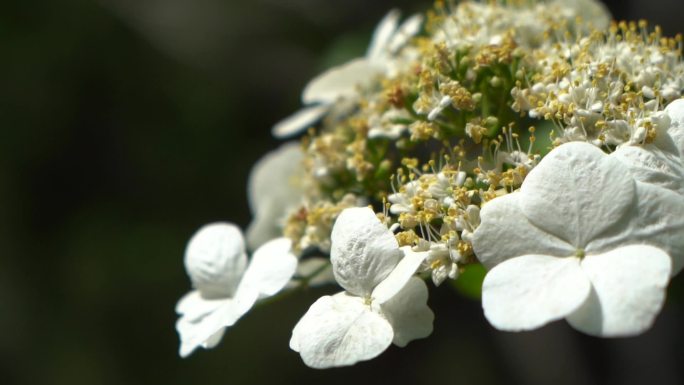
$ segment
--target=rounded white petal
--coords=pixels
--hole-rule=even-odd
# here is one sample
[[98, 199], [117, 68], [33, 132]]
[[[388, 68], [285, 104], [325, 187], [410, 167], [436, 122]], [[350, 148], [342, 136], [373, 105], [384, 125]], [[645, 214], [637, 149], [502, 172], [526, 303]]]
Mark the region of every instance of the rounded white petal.
[[398, 24], [401, 13], [396, 9], [392, 9], [388, 13], [380, 22], [374, 31], [372, 39], [366, 54], [366, 58], [373, 59], [383, 56], [389, 47], [390, 42], [397, 29]]
[[423, 20], [422, 14], [414, 14], [402, 23], [390, 40], [387, 48], [390, 53], [396, 53], [400, 49], [414, 36], [420, 31]]
[[404, 254], [403, 257], [389, 275], [381, 282], [377, 285], [372, 294], [373, 301], [381, 304], [391, 299], [400, 292], [415, 273], [421, 264], [429, 254], [428, 252], [416, 252], [412, 251], [410, 246], [400, 248]]
[[619, 148], [609, 156], [614, 157], [623, 163], [629, 170], [632, 176], [638, 181], [653, 184], [665, 188], [684, 193], [684, 170], [679, 154], [675, 155], [661, 150], [653, 145], [637, 146], [631, 146], [627, 145]]
[[272, 136], [281, 139], [298, 134], [304, 131], [310, 126], [325, 116], [330, 109], [330, 104], [321, 104], [304, 108], [285, 118], [272, 127]]
[[581, 17], [583, 22], [588, 23], [594, 28], [598, 30], [603, 30], [609, 27], [612, 17], [607, 7], [602, 2], [594, 0], [565, 0], [562, 5], [572, 7], [577, 12], [577, 16]]
[[274, 295], [282, 289], [293, 276], [297, 265], [297, 259], [291, 252], [291, 240], [283, 237], [272, 240], [264, 244], [255, 251], [236, 295], [236, 299], [241, 295], [243, 288], [256, 290], [262, 298]]
[[667, 131], [677, 147], [681, 156], [684, 156], [684, 99], [677, 99], [669, 104], [665, 109], [665, 112], [670, 119], [670, 126]]
[[285, 206], [277, 204], [277, 202], [267, 201], [259, 206], [259, 210], [254, 215], [245, 232], [248, 248], [251, 250], [255, 250], [260, 246], [266, 242], [282, 235], [282, 229], [281, 220], [285, 213]]
[[318, 369], [351, 365], [357, 362], [372, 359], [381, 353], [392, 343], [393, 333], [390, 323], [378, 313], [372, 311], [360, 298], [348, 295], [343, 292], [335, 295], [322, 297], [315, 302], [294, 328], [290, 344], [291, 349], [299, 352], [306, 365]]
[[672, 276], [679, 273], [684, 266], [684, 198], [681, 194], [671, 191], [644, 184], [637, 183], [639, 200], [637, 208], [637, 225], [631, 239], [663, 249], [672, 258]]
[[504, 262], [493, 268], [485, 277], [482, 290], [482, 302], [485, 316], [494, 327], [501, 330], [512, 331], [531, 330], [567, 316], [577, 309], [586, 300], [591, 288], [589, 281], [580, 267], [580, 259], [573, 257], [561, 258], [543, 255], [524, 255]]
[[301, 202], [303, 192], [302, 177], [304, 172], [302, 163], [304, 155], [298, 142], [289, 142], [282, 145], [277, 149], [268, 153], [259, 160], [252, 169], [248, 181], [248, 201], [254, 218], [248, 227], [246, 232], [248, 245], [253, 250], [270, 239], [276, 238], [282, 234], [282, 225], [286, 214]]
[[210, 349], [216, 347], [220, 342], [225, 334], [226, 328], [221, 328], [221, 329], [208, 338], [201, 346], [205, 349]]
[[249, 206], [252, 213], [258, 213], [264, 203], [272, 201], [283, 201], [283, 205], [294, 201], [298, 202], [302, 190], [298, 175], [302, 174], [302, 163], [304, 156], [300, 143], [293, 141], [282, 144], [278, 149], [269, 152], [260, 159], [253, 167], [250, 172], [247, 189]]
[[521, 187], [520, 207], [527, 218], [538, 227], [568, 242], [576, 248], [584, 248], [589, 241], [599, 237], [612, 226], [624, 220], [636, 200], [635, 188], [633, 179], [625, 176], [630, 172], [616, 159], [608, 156], [591, 144], [580, 142], [570, 142], [555, 148], [530, 172]]
[[231, 223], [212, 223], [204, 226], [194, 234], [189, 242], [185, 252], [185, 267], [194, 287], [200, 290], [205, 297], [230, 297], [234, 292], [245, 269], [247, 259], [243, 237], [239, 228]]
[[665, 252], [655, 247], [644, 245], [631, 245], [618, 248], [602, 254], [586, 256], [580, 265], [591, 281], [593, 289], [590, 296], [583, 305], [567, 318], [573, 327], [588, 334], [605, 337], [634, 336], [649, 329], [663, 304], [665, 296], [665, 290], [669, 280], [671, 265], [670, 259]]
[[684, 200], [679, 193], [650, 184], [637, 182], [637, 204], [633, 207], [630, 220], [626, 222], [613, 234], [596, 240], [590, 243], [586, 249], [587, 253], [598, 254], [631, 243], [644, 243], [664, 250], [672, 258], [672, 277], [680, 272], [684, 266]]
[[434, 314], [427, 305], [428, 294], [428, 290], [424, 281], [417, 277], [413, 277], [403, 286], [402, 290], [388, 301], [381, 305], [381, 311], [391, 324], [394, 331], [393, 343], [398, 346], [403, 347], [413, 340], [427, 337], [432, 333], [433, 327]]
[[397, 264], [402, 255], [394, 235], [384, 226], [369, 207], [362, 208], [350, 208], [343, 210], [334, 224], [331, 235], [331, 260], [335, 277], [338, 283], [347, 291], [360, 297], [370, 295], [373, 289], [390, 274]]
[[236, 302], [230, 298], [220, 299], [204, 299], [197, 290], [183, 297], [179, 302], [176, 309], [181, 316], [175, 325], [181, 341], [179, 352], [181, 357], [186, 357], [199, 347], [210, 348], [216, 346], [223, 334], [225, 328], [234, 324], [244, 313], [242, 306], [237, 306]]
[[481, 222], [473, 234], [472, 241], [474, 251], [477, 258], [486, 268], [490, 269], [508, 259], [528, 254], [557, 255], [571, 255], [574, 251], [573, 247], [566, 242], [534, 226], [523, 214], [519, 207], [520, 193], [513, 193], [495, 199], [485, 204], [480, 212]]
[[349, 97], [355, 94], [357, 86], [368, 83], [375, 77], [383, 72], [383, 67], [375, 64], [364, 58], [357, 58], [342, 65], [332, 68], [316, 77], [310, 81], [303, 92], [302, 100], [305, 105], [317, 103], [329, 104], [335, 102], [338, 98]]
[[176, 305], [175, 310], [178, 315], [188, 314], [190, 318], [196, 318], [207, 314], [215, 310], [222, 302], [226, 298], [212, 299], [205, 299], [198, 290], [193, 290], [182, 297]]

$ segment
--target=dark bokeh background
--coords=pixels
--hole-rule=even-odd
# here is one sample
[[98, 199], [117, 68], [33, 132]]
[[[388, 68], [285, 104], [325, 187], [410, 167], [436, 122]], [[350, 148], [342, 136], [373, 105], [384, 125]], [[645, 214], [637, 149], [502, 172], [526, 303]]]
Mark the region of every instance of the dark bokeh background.
[[[437, 314], [434, 335], [402, 349], [392, 347], [378, 359], [346, 369], [319, 371], [306, 368], [287, 346], [292, 326], [324, 289], [314, 290], [250, 312], [226, 336], [219, 347], [182, 360], [177, 357], [174, 304], [190, 288], [181, 263], [186, 239], [203, 223], [227, 219], [244, 226], [249, 220], [244, 189], [250, 165], [278, 143], [269, 136], [270, 125], [299, 107], [299, 92], [307, 80], [329, 65], [363, 53], [374, 24], [394, 5], [407, 13], [428, 8], [428, 1], [228, 0], [57, 0], [49, 2], [23, 1], [5, 2], [0, 8], [0, 298], [0, 384], [184, 384], [303, 383], [348, 384], [352, 382], [493, 384], [498, 383], [562, 384], [579, 383], [683, 383], [684, 374], [677, 364], [682, 355], [682, 277], [674, 279], [667, 304], [653, 330], [636, 339], [600, 340], [580, 335], [561, 322], [532, 333], [511, 334], [494, 331], [485, 321], [478, 303], [463, 299], [446, 287], [431, 291], [430, 304]], [[616, 18], [646, 18], [661, 24], [669, 35], [682, 31], [680, 0], [612, 1], [610, 5]]]

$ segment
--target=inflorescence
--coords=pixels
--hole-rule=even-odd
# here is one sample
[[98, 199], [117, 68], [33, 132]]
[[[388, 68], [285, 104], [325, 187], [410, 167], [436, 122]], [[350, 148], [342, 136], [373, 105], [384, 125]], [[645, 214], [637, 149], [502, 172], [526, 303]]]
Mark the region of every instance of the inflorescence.
[[[427, 280], [438, 286], [447, 280], [455, 280], [470, 266], [482, 265], [488, 270], [481, 289], [486, 318], [499, 330], [530, 330], [562, 318], [582, 332], [604, 337], [637, 335], [648, 329], [662, 306], [668, 281], [684, 265], [684, 100], [684, 69], [681, 34], [670, 39], [644, 22], [612, 22], [602, 5], [592, 0], [558, 1], [437, 2], [432, 10], [400, 22], [399, 12], [391, 11], [378, 25], [366, 55], [322, 73], [307, 85], [302, 96], [305, 107], [273, 127], [278, 138], [302, 136], [259, 161], [251, 177], [249, 192], [254, 219], [247, 233], [247, 245], [234, 225], [216, 224], [197, 232], [186, 252], [186, 265], [195, 289], [178, 304], [181, 355], [217, 345], [225, 331], [259, 299], [300, 286], [337, 283], [345, 291], [318, 299], [295, 327], [289, 347], [300, 353], [306, 364], [318, 368], [348, 365], [375, 357], [393, 343], [399, 346], [431, 334], [433, 313], [427, 306]], [[255, 250], [247, 268], [247, 250]]]

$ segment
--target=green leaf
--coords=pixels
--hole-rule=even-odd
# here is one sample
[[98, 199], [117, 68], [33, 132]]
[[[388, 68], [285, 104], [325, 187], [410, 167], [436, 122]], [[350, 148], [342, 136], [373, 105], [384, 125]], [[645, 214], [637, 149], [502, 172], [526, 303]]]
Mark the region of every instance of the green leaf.
[[481, 300], [482, 283], [486, 274], [485, 268], [480, 264], [472, 264], [466, 266], [459, 276], [455, 281], [451, 281], [454, 288], [462, 295], [471, 299], [477, 300]]

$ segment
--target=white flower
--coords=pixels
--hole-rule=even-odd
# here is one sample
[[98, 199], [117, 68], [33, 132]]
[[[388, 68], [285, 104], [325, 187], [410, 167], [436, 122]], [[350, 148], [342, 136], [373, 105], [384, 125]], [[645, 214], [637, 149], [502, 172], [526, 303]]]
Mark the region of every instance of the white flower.
[[320, 297], [295, 326], [289, 346], [299, 353], [309, 367], [322, 368], [351, 365], [359, 361], [372, 359], [381, 353], [392, 343], [402, 347], [412, 340], [428, 336], [432, 330], [433, 314], [427, 306], [427, 287], [423, 281], [413, 276], [419, 265], [425, 257], [425, 253], [414, 253], [408, 248], [400, 249], [393, 235], [377, 218], [370, 208], [353, 208], [342, 211], [333, 229], [331, 259], [336, 280], [346, 290], [332, 296]]
[[[659, 135], [656, 137], [656, 141], [664, 137], [664, 141], [669, 143], [661, 143], [658, 145], [668, 148], [674, 148], [679, 152], [680, 160], [684, 157], [684, 99], [677, 99], [668, 105], [665, 109], [665, 113], [669, 119], [669, 124], [667, 128], [667, 135]], [[673, 147], [669, 147], [670, 140]]]
[[215, 223], [204, 226], [190, 239], [185, 254], [185, 266], [195, 289], [183, 297], [177, 304], [176, 311], [180, 316], [176, 326], [181, 342], [179, 353], [181, 357], [186, 357], [199, 347], [212, 348], [220, 342], [226, 328], [232, 325], [253, 306], [258, 299], [272, 296], [281, 290], [293, 275], [297, 264], [297, 258], [290, 253], [290, 240], [283, 238], [275, 239], [265, 244], [255, 251], [251, 261], [248, 266], [242, 233], [235, 225], [228, 223]]
[[678, 193], [649, 184], [635, 181], [621, 162], [587, 143], [567, 143], [553, 150], [531, 171], [518, 192], [495, 199], [485, 205], [481, 212], [481, 224], [474, 233], [473, 246], [477, 256], [489, 270], [483, 284], [483, 306], [487, 319], [498, 329], [514, 331], [534, 329], [554, 320], [565, 318], [576, 329], [595, 336], [626, 336], [638, 334], [648, 329], [662, 306], [670, 274], [681, 269], [684, 249], [680, 239], [684, 236], [684, 202]]
[[246, 230], [246, 237], [249, 248], [253, 250], [268, 241], [281, 235], [286, 215], [301, 203], [304, 192], [303, 180], [304, 176], [303, 160], [304, 156], [299, 143], [289, 142], [282, 145], [276, 150], [270, 152], [261, 158], [253, 167], [249, 177], [248, 186], [248, 201], [254, 218]]
[[479, 226], [480, 222], [480, 207], [473, 205], [469, 205], [463, 214], [458, 216], [455, 224], [457, 230], [461, 231], [461, 238], [465, 241], [472, 243], [472, 239], [475, 229]]
[[388, 200], [391, 204], [390, 213], [397, 215], [403, 213], [414, 213], [415, 211], [412, 200], [421, 190], [421, 183], [417, 180], [412, 180], [402, 186], [401, 190], [390, 195], [389, 194]]
[[271, 131], [276, 138], [284, 138], [298, 133], [327, 114], [334, 103], [343, 98], [352, 98], [356, 95], [358, 86], [366, 85], [379, 75], [385, 74], [390, 75], [396, 71], [394, 57], [410, 38], [420, 30], [422, 19], [421, 15], [415, 15], [406, 20], [401, 26], [398, 25], [400, 14], [398, 10], [391, 10], [382, 20], [376, 28], [370, 45], [365, 57], [357, 58], [339, 66], [330, 69], [311, 80], [304, 89], [302, 96], [302, 102], [306, 107], [276, 124]]
[[454, 280], [459, 276], [458, 263], [462, 261], [462, 257], [458, 251], [451, 244], [421, 240], [414, 250], [427, 252], [427, 256], [422, 264], [421, 271], [430, 271], [432, 280], [435, 286], [439, 286], [447, 278]]

